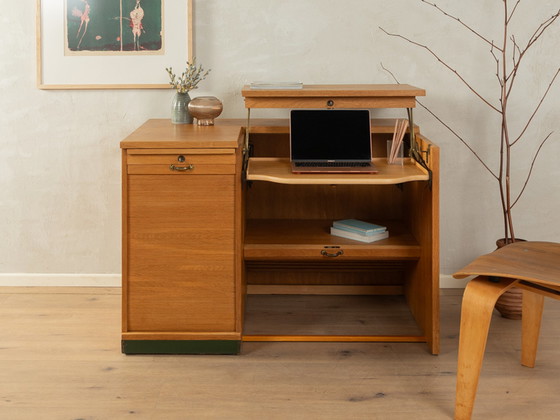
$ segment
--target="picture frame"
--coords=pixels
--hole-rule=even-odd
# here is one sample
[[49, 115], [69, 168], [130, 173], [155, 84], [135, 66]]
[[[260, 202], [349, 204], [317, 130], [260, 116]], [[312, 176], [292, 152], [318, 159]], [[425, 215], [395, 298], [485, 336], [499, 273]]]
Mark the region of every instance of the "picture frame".
[[[170, 87], [166, 67], [185, 68], [187, 61], [192, 62], [193, 54], [192, 0], [161, 0], [161, 46], [159, 51], [152, 52], [142, 51], [140, 47], [135, 51], [82, 51], [77, 53], [69, 50], [70, 30], [69, 16], [79, 20], [82, 13], [85, 15], [96, 6], [102, 6], [104, 0], [79, 0], [83, 5], [82, 10], [66, 10], [70, 0], [36, 0], [37, 78], [37, 88], [46, 90], [63, 89], [161, 89]], [[107, 22], [112, 20], [119, 21], [124, 30], [129, 32], [133, 30], [132, 16], [128, 10], [123, 10], [123, 4], [130, 9], [130, 0], [120, 0], [121, 10], [120, 16], [103, 20]], [[96, 35], [91, 30], [95, 14], [91, 13], [91, 18], [81, 20], [90, 23], [88, 37]], [[81, 36], [87, 25], [80, 26]], [[140, 5], [142, 1], [132, 0], [133, 4]], [[98, 40], [103, 36], [97, 34]]]

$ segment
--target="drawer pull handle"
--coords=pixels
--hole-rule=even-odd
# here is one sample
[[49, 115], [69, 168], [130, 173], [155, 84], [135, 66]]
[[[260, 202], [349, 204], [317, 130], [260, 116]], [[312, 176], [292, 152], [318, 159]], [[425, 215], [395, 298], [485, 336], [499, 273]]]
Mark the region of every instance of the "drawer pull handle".
[[344, 254], [344, 250], [340, 249], [335, 253], [331, 253], [326, 250], [322, 249], [324, 250], [321, 250], [321, 255], [325, 256], [326, 257], [330, 257], [332, 258], [340, 256]]
[[190, 164], [186, 166], [176, 166], [172, 164], [170, 166], [170, 170], [175, 171], [187, 171], [192, 170], [194, 169], [194, 165]]

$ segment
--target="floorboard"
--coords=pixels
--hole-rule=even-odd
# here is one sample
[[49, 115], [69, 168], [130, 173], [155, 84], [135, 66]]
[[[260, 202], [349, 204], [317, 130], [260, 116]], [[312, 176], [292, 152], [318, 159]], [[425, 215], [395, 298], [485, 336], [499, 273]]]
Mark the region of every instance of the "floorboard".
[[[441, 352], [439, 356], [430, 355], [424, 343], [243, 343], [241, 356], [126, 356], [120, 353], [120, 288], [22, 288], [2, 287], [0, 294], [0, 419], [374, 419], [451, 419], [453, 410], [461, 290], [443, 290], [441, 298]], [[560, 401], [557, 397], [560, 381], [559, 339], [560, 335], [560, 303], [548, 300], [545, 305], [541, 339], [536, 367], [531, 369], [520, 366], [520, 323], [494, 315], [473, 419], [553, 419], [560, 411]]]

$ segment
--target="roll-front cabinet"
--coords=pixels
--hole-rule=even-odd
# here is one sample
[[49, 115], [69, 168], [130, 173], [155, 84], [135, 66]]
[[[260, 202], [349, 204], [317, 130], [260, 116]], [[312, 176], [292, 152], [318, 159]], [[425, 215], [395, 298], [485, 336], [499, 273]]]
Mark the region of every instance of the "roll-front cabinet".
[[234, 354], [239, 352], [241, 337], [241, 265], [239, 248], [241, 243], [241, 192], [240, 173], [242, 164], [239, 143], [241, 136], [239, 127], [220, 127], [174, 126], [167, 120], [150, 120], [121, 143], [123, 163], [123, 277], [122, 350], [126, 354], [143, 353], [187, 353]]

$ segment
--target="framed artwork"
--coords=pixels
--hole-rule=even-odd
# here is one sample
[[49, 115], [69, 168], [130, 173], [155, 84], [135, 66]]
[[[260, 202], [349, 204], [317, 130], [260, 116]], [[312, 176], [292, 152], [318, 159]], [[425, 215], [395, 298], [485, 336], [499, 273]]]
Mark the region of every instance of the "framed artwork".
[[192, 0], [37, 0], [37, 86], [42, 89], [112, 89], [169, 88], [168, 75], [164, 68], [171, 66], [176, 69], [185, 68], [187, 61], [192, 61]]

